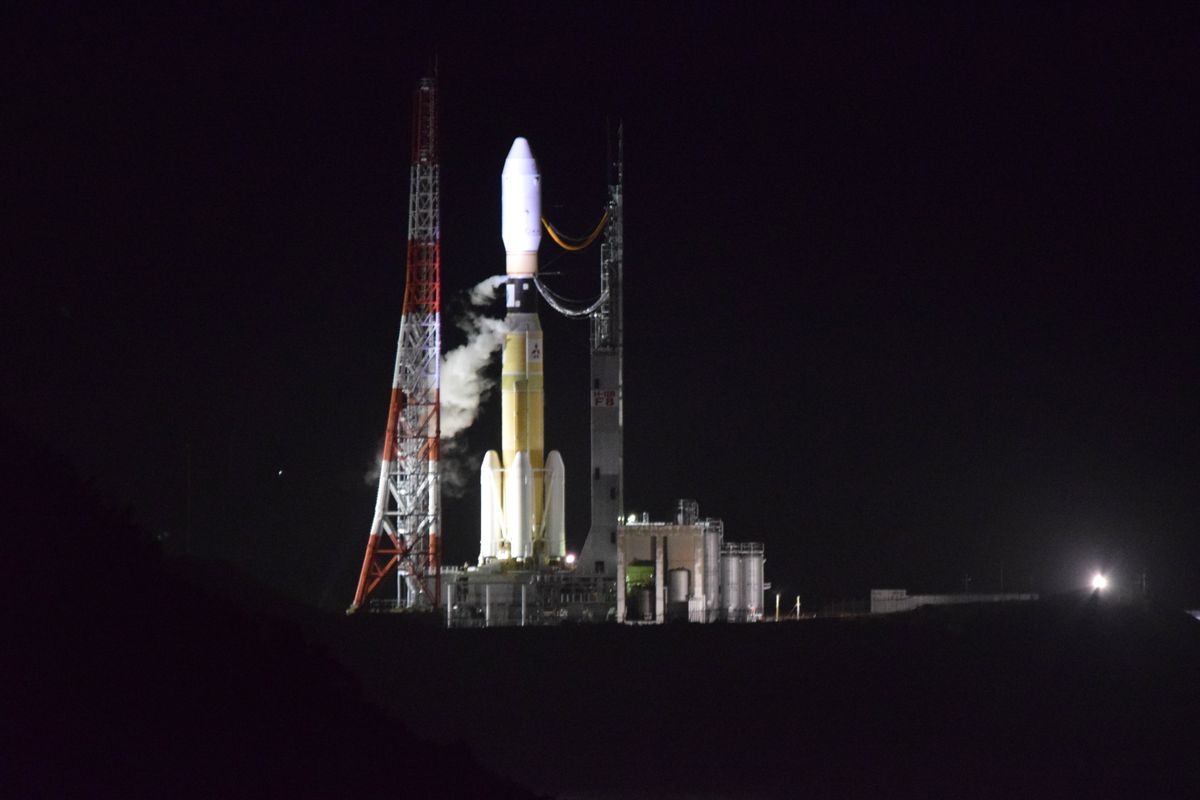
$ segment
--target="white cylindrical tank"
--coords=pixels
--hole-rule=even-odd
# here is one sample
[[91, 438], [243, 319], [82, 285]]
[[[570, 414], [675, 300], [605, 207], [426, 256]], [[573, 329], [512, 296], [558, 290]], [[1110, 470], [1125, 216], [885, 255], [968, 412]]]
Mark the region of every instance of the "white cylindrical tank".
[[726, 550], [721, 553], [722, 592], [722, 606], [726, 621], [737, 621], [742, 618], [744, 609], [741, 587], [742, 572], [741, 561], [741, 554]]
[[749, 549], [741, 554], [742, 580], [742, 604], [745, 611], [746, 619], [753, 621], [761, 619], [763, 608], [763, 586], [764, 554], [760, 545], [750, 545]]
[[502, 473], [499, 455], [494, 449], [486, 453], [482, 462], [480, 475], [481, 503], [480, 543], [479, 564], [483, 564], [485, 560], [497, 557], [499, 544], [502, 537], [503, 518], [502, 497]]
[[720, 525], [710, 522], [705, 526], [704, 545], [703, 591], [705, 597], [707, 613], [715, 615], [720, 603], [720, 578], [722, 531]]
[[558, 451], [552, 451], [547, 455], [545, 470], [545, 501], [546, 509], [544, 517], [545, 521], [546, 555], [550, 558], [562, 558], [566, 555], [565, 546], [565, 467]]
[[504, 501], [505, 525], [512, 558], [524, 558], [530, 556], [533, 500], [531, 467], [528, 453], [519, 450], [504, 477]]
[[690, 571], [685, 568], [677, 568], [669, 570], [668, 575], [668, 603], [686, 602], [690, 594]]

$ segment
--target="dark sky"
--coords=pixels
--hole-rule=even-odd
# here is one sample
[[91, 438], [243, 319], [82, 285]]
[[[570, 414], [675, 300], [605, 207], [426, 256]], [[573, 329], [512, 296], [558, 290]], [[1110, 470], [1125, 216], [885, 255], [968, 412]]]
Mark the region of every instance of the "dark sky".
[[[54, 9], [7, 25], [4, 178], [9, 198], [3, 290], [0, 411], [52, 446], [146, 526], [183, 548], [191, 476], [191, 550], [232, 560], [293, 595], [336, 608], [350, 602], [373, 508], [369, 472], [382, 437], [403, 285], [412, 89], [436, 50], [440, 65], [444, 288], [448, 346], [464, 289], [504, 269], [499, 230], [499, 172], [514, 135], [529, 138], [542, 170], [546, 213], [567, 232], [583, 232], [598, 216], [605, 191], [606, 120], [624, 119], [626, 141], [626, 507], [665, 519], [681, 495], [726, 521], [729, 538], [766, 542], [768, 579], [787, 595], [848, 598], [882, 586], [924, 591], [1000, 588], [1066, 590], [1103, 565], [1128, 586], [1144, 568], [1153, 588], [1181, 602], [1200, 602], [1198, 164], [1196, 105], [1200, 92], [1197, 11], [1085, 4], [1069, 9], [833, 5], [796, 10], [784, 5], [655, 7], [437, 4], [316, 13], [289, 6], [176, 13]], [[568, 546], [578, 548], [587, 527], [587, 328], [544, 311], [548, 356], [547, 445], [561, 450], [568, 470]], [[447, 560], [470, 561], [478, 551], [478, 487], [472, 475], [466, 496], [446, 501]], [[596, 253], [560, 258], [547, 240], [541, 258], [563, 295], [594, 296]], [[463, 443], [467, 471], [500, 440], [496, 397]]]

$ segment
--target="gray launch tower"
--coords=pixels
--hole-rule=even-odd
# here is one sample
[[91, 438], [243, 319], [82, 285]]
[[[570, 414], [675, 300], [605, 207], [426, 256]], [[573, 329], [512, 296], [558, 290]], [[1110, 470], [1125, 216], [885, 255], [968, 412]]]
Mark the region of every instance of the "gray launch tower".
[[623, 366], [623, 131], [618, 124], [616, 154], [610, 165], [608, 217], [601, 254], [601, 292], [604, 299], [591, 316], [590, 397], [591, 459], [591, 524], [579, 560], [579, 571], [585, 574], [616, 576], [618, 522], [623, 518]]

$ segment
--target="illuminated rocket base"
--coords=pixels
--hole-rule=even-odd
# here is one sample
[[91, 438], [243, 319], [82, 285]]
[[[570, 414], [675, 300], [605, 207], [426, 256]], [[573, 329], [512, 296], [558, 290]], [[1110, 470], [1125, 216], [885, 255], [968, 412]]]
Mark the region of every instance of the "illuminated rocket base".
[[502, 452], [488, 451], [481, 466], [481, 527], [480, 564], [493, 560], [534, 559], [539, 563], [565, 556], [564, 508], [565, 500], [565, 481], [563, 461], [557, 451], [544, 452], [544, 413], [543, 339], [537, 314], [518, 309], [528, 306], [536, 297], [531, 277], [511, 279], [508, 286], [509, 303], [502, 359], [501, 397], [502, 415]]
[[544, 452], [544, 341], [537, 313], [537, 251], [541, 238], [540, 177], [527, 142], [519, 137], [514, 143], [502, 172], [502, 229], [506, 252], [506, 330], [503, 347], [501, 391], [502, 413], [502, 452], [488, 451], [481, 466], [481, 539], [479, 563], [512, 559], [532, 559], [539, 564], [565, 556], [564, 506], [565, 502], [565, 477], [562, 459], [556, 451]]

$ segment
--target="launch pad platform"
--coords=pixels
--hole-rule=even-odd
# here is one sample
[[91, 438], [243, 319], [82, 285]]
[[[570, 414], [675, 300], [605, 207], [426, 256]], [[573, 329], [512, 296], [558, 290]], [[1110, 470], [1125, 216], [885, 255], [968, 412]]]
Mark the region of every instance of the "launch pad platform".
[[537, 566], [495, 562], [476, 567], [462, 568], [442, 567], [443, 602], [447, 627], [456, 628], [543, 625], [604, 622], [616, 620], [617, 590], [615, 576], [582, 575], [570, 567]]

